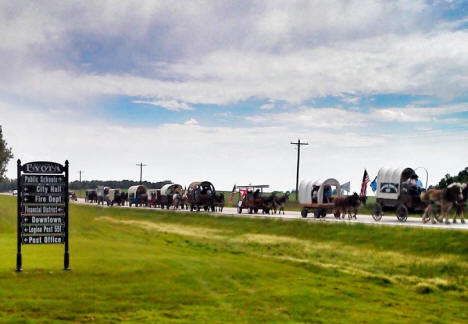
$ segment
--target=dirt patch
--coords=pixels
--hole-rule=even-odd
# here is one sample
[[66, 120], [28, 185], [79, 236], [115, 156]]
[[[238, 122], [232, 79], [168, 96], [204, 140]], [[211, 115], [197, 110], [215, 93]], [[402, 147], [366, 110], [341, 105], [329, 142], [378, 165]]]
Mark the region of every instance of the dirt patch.
[[307, 243], [302, 240], [293, 237], [261, 234], [245, 234], [235, 238], [233, 241], [240, 243], [248, 243], [252, 242], [253, 243], [273, 245], [274, 244], [282, 244], [286, 243], [293, 244], [303, 244]]
[[103, 216], [95, 219], [99, 221], [104, 221], [115, 224], [122, 224], [135, 226], [143, 229], [155, 231], [163, 233], [174, 234], [184, 236], [197, 237], [201, 238], [222, 239], [226, 237], [221, 234], [225, 231], [210, 228], [190, 226], [177, 224], [159, 223], [152, 222], [148, 221], [132, 220], [125, 220], [117, 219], [107, 216]]

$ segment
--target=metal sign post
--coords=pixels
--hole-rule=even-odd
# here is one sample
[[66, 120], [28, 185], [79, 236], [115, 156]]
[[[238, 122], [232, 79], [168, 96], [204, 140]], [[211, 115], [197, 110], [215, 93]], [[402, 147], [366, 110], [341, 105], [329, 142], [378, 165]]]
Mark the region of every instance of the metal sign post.
[[68, 205], [69, 199], [68, 195], [69, 165], [67, 160], [64, 165], [53, 162], [32, 162], [21, 165], [21, 161], [17, 160], [17, 185], [18, 189], [17, 200], [17, 260], [16, 271], [22, 271], [22, 245], [29, 244], [35, 245], [50, 244], [65, 244], [64, 261], [64, 270], [70, 270], [69, 261], [69, 220]]

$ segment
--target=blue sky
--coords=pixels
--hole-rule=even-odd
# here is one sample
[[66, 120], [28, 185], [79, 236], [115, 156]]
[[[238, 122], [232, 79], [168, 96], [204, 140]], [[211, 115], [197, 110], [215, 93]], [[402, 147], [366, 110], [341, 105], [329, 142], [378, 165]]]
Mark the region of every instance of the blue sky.
[[[147, 180], [170, 179], [184, 184], [198, 179], [210, 179], [223, 189], [230, 189], [234, 183], [270, 183], [274, 189], [290, 189], [294, 186], [295, 153], [289, 142], [300, 137], [311, 144], [303, 153], [302, 176], [312, 178], [335, 177], [344, 182], [350, 180], [357, 191], [364, 167], [375, 175], [380, 167], [426, 166], [430, 172], [430, 182], [467, 166], [468, 150], [465, 141], [468, 127], [468, 1], [347, 1], [326, 1], [130, 1], [117, 4], [113, 1], [70, 3], [55, 0], [40, 4], [34, 1], [0, 2], [0, 122], [16, 156], [24, 160], [69, 159], [73, 170], [85, 169], [85, 178], [109, 179], [134, 178], [139, 175], [134, 164], [142, 160], [147, 164]], [[44, 140], [30, 141], [35, 134], [44, 134]], [[7, 175], [14, 177], [13, 161]]]

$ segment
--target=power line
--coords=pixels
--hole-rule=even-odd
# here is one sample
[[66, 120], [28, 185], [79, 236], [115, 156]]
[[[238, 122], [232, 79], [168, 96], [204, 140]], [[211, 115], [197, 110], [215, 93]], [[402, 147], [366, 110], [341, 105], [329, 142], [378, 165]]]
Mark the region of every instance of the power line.
[[148, 166], [145, 164], [144, 165], [141, 161], [141, 163], [135, 165], [140, 167], [140, 185], [142, 182], [142, 170], [144, 166]]
[[289, 144], [293, 145], [297, 145], [297, 164], [296, 183], [296, 202], [298, 199], [298, 190], [299, 174], [300, 156], [300, 149], [302, 145], [310, 145], [307, 143], [301, 143], [300, 139], [299, 138], [297, 142], [292, 142]]

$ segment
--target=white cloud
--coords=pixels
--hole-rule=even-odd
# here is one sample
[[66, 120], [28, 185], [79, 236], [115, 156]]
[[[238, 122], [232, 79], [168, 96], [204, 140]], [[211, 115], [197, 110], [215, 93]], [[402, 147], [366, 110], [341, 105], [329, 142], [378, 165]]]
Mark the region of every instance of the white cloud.
[[260, 106], [260, 109], [265, 110], [270, 110], [274, 108], [275, 108], [275, 104], [273, 103], [266, 103], [268, 104], [264, 104]]
[[[464, 95], [468, 89], [468, 32], [454, 29], [459, 22], [432, 21], [431, 7], [423, 1], [335, 1], [261, 1], [250, 3], [250, 10], [228, 1], [212, 4], [203, 2], [181, 5], [163, 1], [128, 2], [117, 5], [111, 1], [70, 5], [59, 1], [43, 7], [31, 2], [0, 5], [0, 64], [0, 92], [41, 102], [67, 104], [109, 95], [148, 98], [163, 98], [179, 110], [196, 103], [227, 104], [254, 98], [277, 100], [296, 103], [325, 95], [392, 93], [400, 93], [452, 98]], [[96, 53], [106, 53], [104, 58]]]
[[446, 115], [468, 111], [468, 105], [460, 104], [435, 107], [420, 107], [374, 108], [367, 112], [362, 112], [340, 108], [331, 107], [325, 108], [316, 108], [304, 106], [292, 111], [277, 113], [264, 113], [245, 117], [246, 120], [255, 124], [265, 125], [279, 125], [292, 128], [306, 126], [314, 128], [347, 129], [357, 127], [376, 122], [416, 123], [427, 122], [449, 122], [454, 124], [460, 120], [449, 118], [445, 118]]
[[[310, 144], [302, 150], [301, 178], [322, 178], [332, 176], [342, 181], [352, 180], [352, 189], [358, 191], [363, 170], [366, 166], [371, 176], [376, 174], [380, 166], [414, 166], [423, 165], [429, 169], [432, 184], [448, 173], [455, 173], [466, 166], [468, 151], [460, 148], [460, 136], [467, 136], [466, 132], [449, 134], [437, 132], [415, 133], [411, 136], [394, 134], [390, 136], [377, 134], [365, 135], [359, 127], [345, 131], [318, 129], [306, 126], [293, 129], [279, 125], [271, 125], [248, 128], [226, 127], [208, 127], [191, 120], [185, 124], [165, 124], [153, 127], [130, 126], [97, 119], [75, 110], [43, 111], [16, 105], [12, 106], [0, 102], [0, 114], [5, 137], [16, 157], [24, 161], [39, 160], [70, 161], [72, 179], [78, 169], [85, 170], [86, 179], [138, 179], [138, 169], [133, 165], [142, 161], [148, 165], [144, 171], [144, 177], [149, 180], [171, 179], [185, 185], [193, 181], [206, 179], [212, 181], [219, 189], [230, 190], [234, 183], [270, 183], [272, 190], [294, 188], [296, 154], [289, 142], [298, 138]], [[8, 177], [15, 177], [15, 161], [9, 164]], [[153, 143], [154, 149], [148, 150], [148, 143]], [[435, 159], [434, 154], [447, 158]]]
[[151, 101], [139, 100], [135, 100], [131, 102], [133, 103], [151, 105], [164, 108], [165, 109], [172, 111], [190, 110], [194, 110], [194, 108], [183, 102], [181, 102], [174, 100], [161, 100]]
[[184, 123], [186, 125], [192, 125], [192, 126], [200, 124], [198, 122], [195, 118], [191, 118]]

